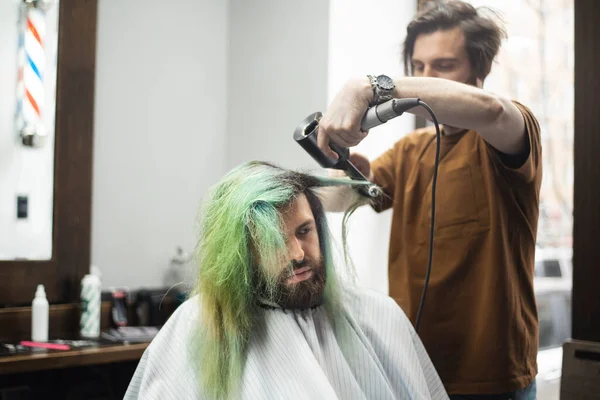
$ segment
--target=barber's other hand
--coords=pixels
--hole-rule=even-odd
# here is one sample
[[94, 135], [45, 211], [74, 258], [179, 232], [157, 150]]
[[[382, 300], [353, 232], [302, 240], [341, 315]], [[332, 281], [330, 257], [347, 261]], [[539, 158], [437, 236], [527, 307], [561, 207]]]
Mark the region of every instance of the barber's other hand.
[[[367, 157], [359, 153], [351, 153], [349, 156], [349, 161], [366, 177], [370, 180], [372, 180], [370, 162]], [[328, 169], [326, 174], [330, 177], [340, 178], [343, 177], [347, 177], [347, 175], [344, 171], [336, 169]]]
[[359, 143], [367, 136], [368, 132], [361, 131], [361, 121], [368, 108], [373, 96], [371, 85], [367, 77], [353, 79], [347, 82], [334, 98], [327, 111], [320, 120], [317, 140], [320, 149], [328, 156], [335, 159], [338, 158], [337, 154], [330, 149], [329, 142], [332, 141], [344, 147], [350, 147], [355, 146]]
[[367, 157], [359, 153], [351, 153], [349, 157], [349, 161], [368, 179], [371, 181], [374, 179], [371, 173], [371, 169], [370, 162]]

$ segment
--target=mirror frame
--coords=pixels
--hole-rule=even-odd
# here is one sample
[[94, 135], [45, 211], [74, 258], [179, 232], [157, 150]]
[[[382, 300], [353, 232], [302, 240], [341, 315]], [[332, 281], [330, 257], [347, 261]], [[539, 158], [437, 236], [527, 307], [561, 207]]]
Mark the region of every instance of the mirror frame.
[[91, 206], [93, 150], [93, 125], [97, 14], [97, 0], [59, 0], [59, 8], [55, 132], [52, 255], [50, 260], [36, 261], [21, 260], [9, 261], [0, 261], [0, 306], [15, 306], [30, 305], [38, 284], [44, 284], [49, 303], [66, 303], [78, 301], [80, 281], [90, 268]]
[[600, 297], [598, 293], [600, 278], [598, 243], [600, 220], [600, 160], [597, 156], [600, 152], [600, 137], [598, 133], [600, 118], [597, 105], [600, 100], [600, 82], [597, 77], [597, 72], [600, 65], [600, 57], [598, 53], [598, 42], [592, 39], [600, 33], [600, 13], [598, 13], [597, 2], [592, 0], [578, 0], [574, 2], [575, 63], [574, 78], [575, 82], [574, 137], [574, 178], [573, 253], [572, 326], [572, 338], [582, 340], [600, 342]]

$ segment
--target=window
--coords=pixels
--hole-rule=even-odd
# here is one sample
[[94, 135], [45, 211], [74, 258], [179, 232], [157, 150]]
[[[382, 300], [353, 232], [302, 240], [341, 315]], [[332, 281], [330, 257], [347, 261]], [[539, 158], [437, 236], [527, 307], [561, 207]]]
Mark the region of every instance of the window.
[[555, 260], [546, 260], [543, 262], [544, 270], [544, 276], [549, 277], [562, 277], [562, 275], [559, 261], [554, 259]]
[[539, 324], [539, 346], [540, 350], [557, 347], [561, 347], [565, 340], [570, 337], [571, 332], [570, 328], [571, 322], [571, 317], [570, 313], [571, 305], [570, 294], [567, 292], [555, 292], [542, 294], [537, 296]]

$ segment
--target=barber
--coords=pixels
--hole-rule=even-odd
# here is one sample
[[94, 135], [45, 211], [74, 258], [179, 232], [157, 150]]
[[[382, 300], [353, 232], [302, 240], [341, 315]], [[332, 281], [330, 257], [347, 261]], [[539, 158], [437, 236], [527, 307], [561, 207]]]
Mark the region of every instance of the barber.
[[[534, 399], [538, 337], [537, 311], [533, 287], [535, 249], [542, 170], [540, 128], [532, 112], [519, 102], [503, 98], [482, 88], [505, 35], [503, 28], [480, 10], [462, 1], [440, 2], [431, 2], [408, 25], [403, 54], [406, 77], [393, 79], [385, 75], [362, 77], [349, 80], [336, 96], [319, 123], [319, 146], [328, 156], [337, 157], [328, 146], [330, 141], [346, 147], [355, 146], [368, 135], [360, 129], [361, 118], [369, 107], [393, 98], [420, 98], [433, 109], [442, 126], [439, 172], [437, 184], [433, 266], [419, 333], [451, 399]], [[355, 152], [349, 158], [363, 174], [382, 187], [387, 196], [374, 206], [377, 212], [393, 209], [389, 251], [389, 291], [414, 324], [423, 288], [428, 258], [432, 182], [436, 148], [435, 131], [426, 127], [409, 134], [372, 162]], [[345, 195], [329, 193], [324, 203], [329, 210], [341, 209]], [[428, 118], [424, 109], [417, 107], [409, 112]]]

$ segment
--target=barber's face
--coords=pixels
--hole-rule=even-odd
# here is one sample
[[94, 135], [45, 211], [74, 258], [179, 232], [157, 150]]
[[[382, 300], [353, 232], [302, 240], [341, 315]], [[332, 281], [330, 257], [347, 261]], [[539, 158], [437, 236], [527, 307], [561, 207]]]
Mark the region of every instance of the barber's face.
[[287, 254], [277, 279], [276, 298], [274, 299], [280, 306], [290, 309], [313, 307], [320, 304], [325, 286], [325, 272], [316, 225], [312, 211], [305, 195], [301, 195], [289, 206], [282, 210], [283, 218], [283, 233], [286, 240]]
[[475, 77], [465, 47], [465, 38], [463, 33], [458, 27], [448, 30], [441, 30], [431, 33], [418, 35], [415, 41], [412, 64], [413, 76], [418, 77], [431, 77], [442, 78], [476, 86], [482, 88], [482, 80]]

